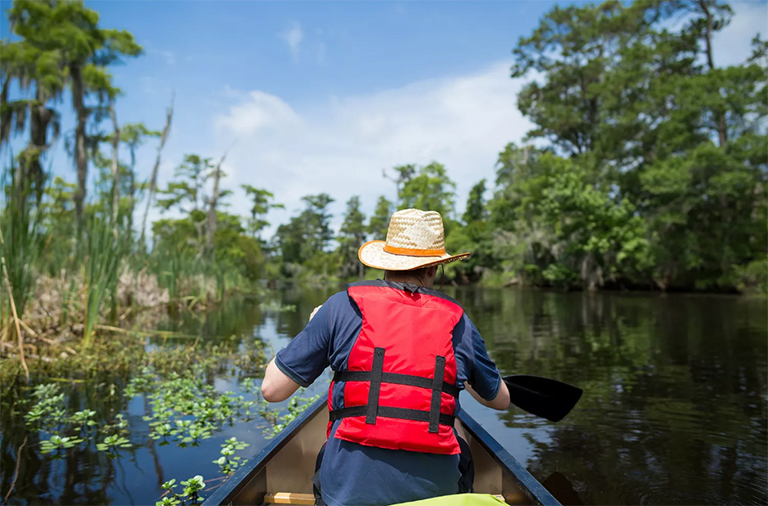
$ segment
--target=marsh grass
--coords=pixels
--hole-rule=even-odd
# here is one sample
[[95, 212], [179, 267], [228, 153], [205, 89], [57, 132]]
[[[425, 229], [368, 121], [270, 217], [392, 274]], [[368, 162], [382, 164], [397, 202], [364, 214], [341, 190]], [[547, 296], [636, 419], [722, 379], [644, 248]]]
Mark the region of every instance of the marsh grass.
[[91, 346], [93, 331], [100, 318], [102, 305], [106, 296], [110, 296], [112, 301], [116, 301], [116, 290], [121, 260], [127, 251], [125, 236], [117, 233], [110, 222], [102, 216], [94, 215], [87, 220], [83, 252], [84, 264], [84, 286], [86, 294], [83, 323], [84, 327], [83, 342], [85, 347]]
[[5, 335], [9, 337], [15, 335], [15, 327], [11, 325], [10, 292], [12, 295], [18, 319], [23, 319], [27, 301], [33, 296], [36, 280], [34, 266], [45, 244], [45, 238], [41, 231], [42, 214], [33, 193], [22, 186], [16, 179], [14, 168], [3, 173], [0, 183], [0, 336]]

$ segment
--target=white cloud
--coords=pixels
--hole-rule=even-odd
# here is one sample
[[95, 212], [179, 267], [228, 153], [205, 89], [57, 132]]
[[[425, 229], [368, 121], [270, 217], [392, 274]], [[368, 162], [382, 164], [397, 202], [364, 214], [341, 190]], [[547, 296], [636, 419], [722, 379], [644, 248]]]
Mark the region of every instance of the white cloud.
[[[500, 62], [472, 75], [428, 80], [385, 91], [352, 97], [333, 98], [306, 111], [297, 111], [279, 97], [258, 90], [245, 95], [226, 113], [217, 118], [216, 123], [221, 143], [237, 141], [228, 158], [230, 185], [250, 184], [271, 190], [287, 209], [274, 215], [272, 222], [282, 222], [303, 206], [300, 197], [325, 192], [337, 199], [332, 208], [337, 226], [346, 200], [353, 195], [361, 195], [367, 213], [371, 213], [378, 195], [384, 194], [393, 201], [395, 195], [394, 184], [382, 178], [382, 169], [405, 163], [427, 164], [435, 160], [446, 165], [450, 177], [457, 183], [457, 209], [462, 210], [469, 190], [479, 179], [486, 178], [492, 183], [497, 155], [509, 141], [519, 141], [531, 125], [517, 110], [516, 97], [522, 83], [509, 78], [510, 62]], [[240, 195], [233, 200], [233, 211], [246, 213], [246, 199]]]
[[713, 37], [713, 54], [716, 65], [721, 66], [735, 65], [744, 62], [751, 54], [751, 40], [759, 32], [764, 39], [767, 34], [768, 10], [768, 2], [735, 2], [730, 5], [734, 11], [734, 15], [729, 25]]
[[[240, 139], [263, 135], [272, 136], [291, 132], [301, 124], [301, 118], [280, 98], [261, 91], [251, 91], [239, 105], [232, 107], [226, 116], [221, 116], [216, 119], [217, 127], [227, 128], [234, 133], [236, 138]], [[231, 89], [227, 86], [224, 91], [232, 95]]]
[[295, 23], [291, 28], [280, 34], [281, 38], [287, 43], [294, 59], [298, 58], [300, 46], [304, 38], [304, 35], [301, 27], [299, 23]]

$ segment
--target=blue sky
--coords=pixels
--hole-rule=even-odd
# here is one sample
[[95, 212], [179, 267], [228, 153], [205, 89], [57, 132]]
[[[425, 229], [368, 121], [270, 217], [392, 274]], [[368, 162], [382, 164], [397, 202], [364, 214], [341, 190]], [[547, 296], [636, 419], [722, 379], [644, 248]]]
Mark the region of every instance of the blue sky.
[[[160, 130], [171, 94], [175, 92], [175, 118], [161, 168], [161, 180], [167, 182], [185, 152], [217, 158], [228, 148], [226, 188], [247, 184], [272, 190], [287, 209], [273, 213], [272, 220], [281, 223], [301, 207], [300, 196], [327, 191], [337, 200], [332, 206], [337, 226], [347, 198], [361, 194], [365, 212], [370, 213], [379, 194], [394, 200], [395, 185], [381, 177], [382, 169], [405, 163], [426, 164], [434, 160], [445, 164], [451, 177], [457, 182], [457, 211], [462, 211], [470, 186], [483, 177], [492, 182], [496, 157], [508, 141], [519, 141], [531, 125], [516, 111], [515, 96], [524, 83], [510, 79], [511, 51], [519, 37], [530, 34], [553, 1], [445, 2], [399, 2], [115, 1], [85, 2], [100, 13], [102, 27], [130, 30], [145, 50], [145, 55], [113, 69], [116, 83], [126, 93], [118, 103], [118, 118], [121, 123], [141, 121]], [[716, 60], [721, 65], [743, 60], [754, 33], [765, 29], [768, 7], [763, 1], [734, 4], [737, 16], [717, 41]], [[60, 143], [54, 151], [54, 172], [74, 180], [74, 170]], [[149, 143], [139, 154], [139, 177], [148, 177], [154, 157], [155, 143]], [[232, 199], [231, 211], [247, 214], [247, 202], [240, 191]], [[61, 106], [65, 130], [73, 130], [73, 119], [68, 99]], [[0, 21], [0, 35], [7, 36], [7, 20]], [[3, 11], [11, 2], [0, 0]]]

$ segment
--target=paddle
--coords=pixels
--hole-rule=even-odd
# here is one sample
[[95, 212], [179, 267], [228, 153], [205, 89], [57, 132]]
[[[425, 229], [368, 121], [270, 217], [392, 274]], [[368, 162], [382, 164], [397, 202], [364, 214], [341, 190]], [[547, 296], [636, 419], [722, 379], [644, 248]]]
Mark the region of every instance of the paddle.
[[559, 421], [569, 413], [581, 397], [583, 390], [577, 387], [552, 379], [528, 375], [511, 375], [503, 378], [509, 390], [511, 403], [523, 410], [535, 415], [554, 422]]

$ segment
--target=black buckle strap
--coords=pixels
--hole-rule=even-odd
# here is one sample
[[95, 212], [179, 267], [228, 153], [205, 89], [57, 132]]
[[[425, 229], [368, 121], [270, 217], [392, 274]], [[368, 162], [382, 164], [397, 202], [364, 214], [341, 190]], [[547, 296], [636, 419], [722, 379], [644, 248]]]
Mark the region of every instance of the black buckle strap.
[[[424, 422], [430, 422], [431, 411], [425, 411], [412, 409], [391, 407], [387, 406], [377, 406], [377, 417], [400, 419]], [[335, 409], [330, 412], [330, 420], [334, 421], [345, 418], [354, 417], [367, 416], [368, 412], [368, 405], [364, 405]], [[455, 422], [455, 416], [440, 413], [438, 419], [440, 425], [453, 427]]]
[[437, 433], [439, 429], [439, 419], [441, 402], [442, 388], [445, 370], [446, 359], [442, 356], [436, 356], [434, 375], [432, 383], [432, 394], [429, 419], [429, 433]]
[[375, 424], [379, 407], [379, 398], [383, 372], [385, 349], [377, 347], [374, 350], [369, 391], [369, 395], [366, 414], [366, 424]]
[[[431, 390], [433, 389], [433, 380], [428, 378], [400, 373], [382, 372], [382, 383], [387, 383], [418, 387]], [[334, 382], [342, 381], [346, 382], [351, 381], [357, 381], [364, 382], [371, 381], [371, 371], [336, 371], [333, 377]], [[460, 389], [454, 385], [444, 382], [442, 384], [442, 391], [456, 398], [459, 396]]]

